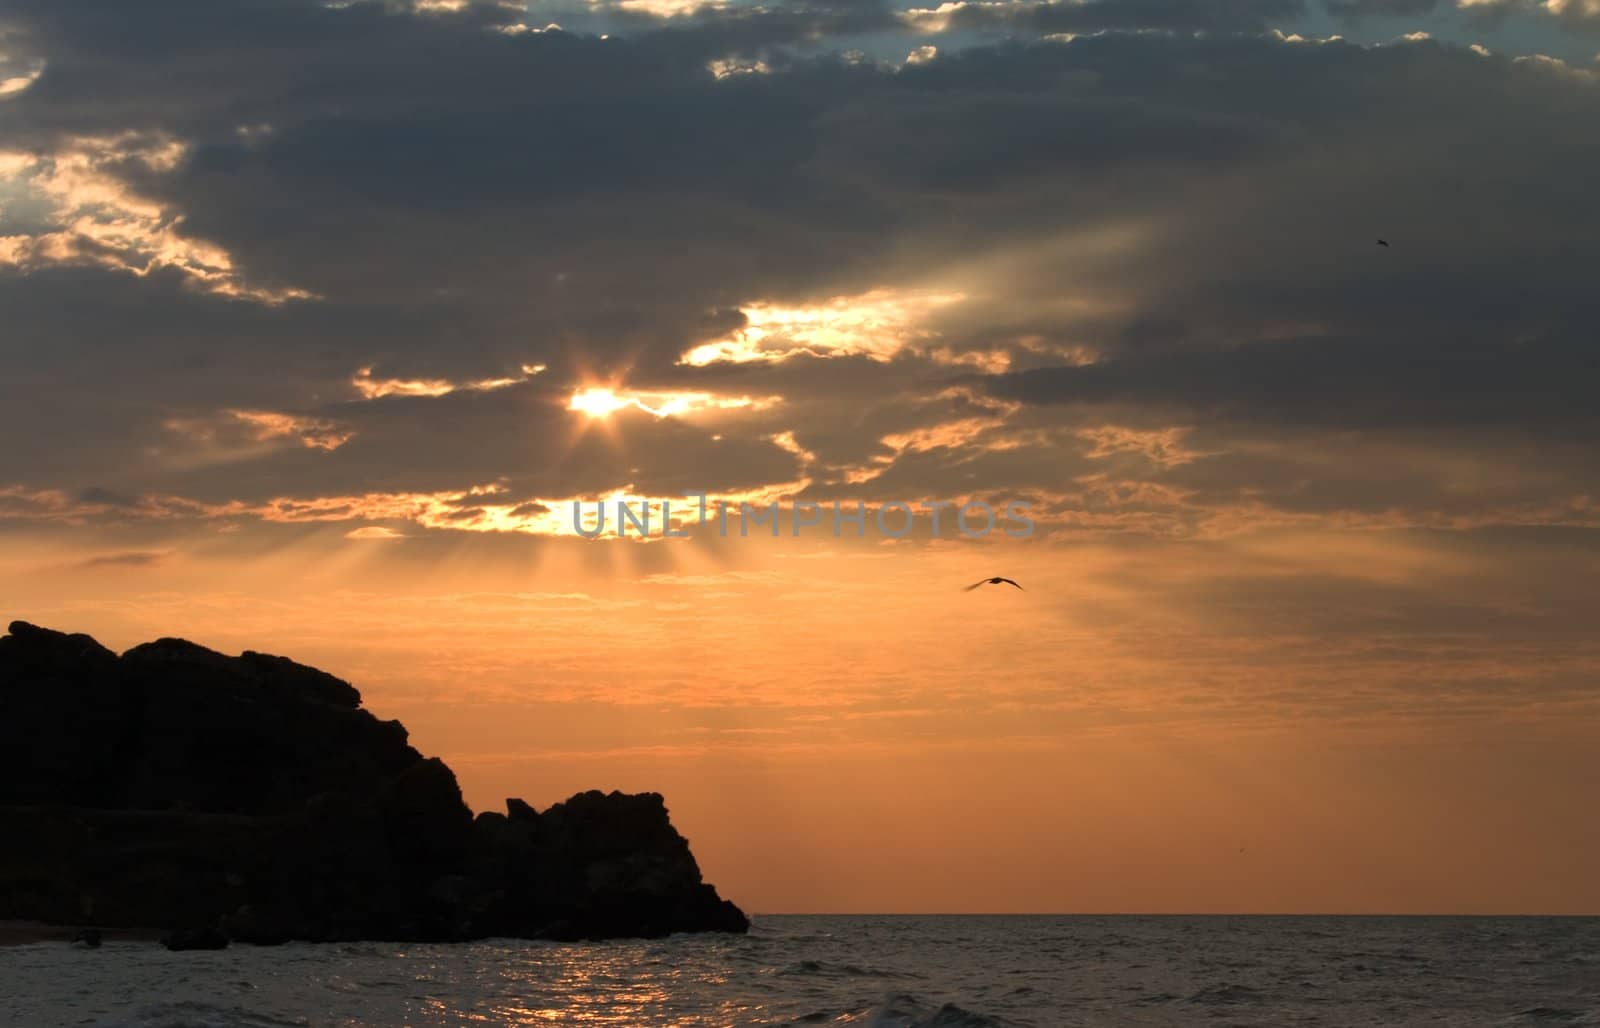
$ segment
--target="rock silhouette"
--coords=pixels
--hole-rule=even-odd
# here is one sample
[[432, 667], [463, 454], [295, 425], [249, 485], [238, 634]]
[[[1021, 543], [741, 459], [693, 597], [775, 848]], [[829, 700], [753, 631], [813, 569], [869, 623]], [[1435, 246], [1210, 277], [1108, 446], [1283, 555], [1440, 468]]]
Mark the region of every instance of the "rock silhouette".
[[165, 638], [116, 655], [91, 639], [15, 622], [0, 643], [0, 833], [18, 844], [0, 848], [0, 917], [73, 925], [162, 929], [180, 943], [362, 940], [451, 941], [495, 936], [570, 940], [662, 935], [678, 931], [746, 931], [749, 920], [706, 882], [659, 794], [583, 793], [540, 813], [518, 799], [507, 800], [507, 813], [470, 814], [451, 769], [411, 748], [404, 726], [372, 716], [351, 684], [284, 658], [249, 652], [231, 658], [182, 640]]
[[176, 930], [164, 936], [160, 941], [168, 949], [174, 951], [197, 950], [218, 950], [227, 948], [230, 941], [229, 937], [219, 929], [215, 928], [192, 929]]

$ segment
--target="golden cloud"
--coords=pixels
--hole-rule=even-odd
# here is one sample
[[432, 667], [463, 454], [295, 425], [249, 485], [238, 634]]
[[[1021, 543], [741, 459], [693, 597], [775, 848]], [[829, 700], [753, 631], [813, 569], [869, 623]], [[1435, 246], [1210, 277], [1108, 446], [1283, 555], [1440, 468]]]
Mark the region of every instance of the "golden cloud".
[[172, 138], [127, 134], [110, 137], [79, 137], [59, 152], [43, 155], [0, 150], [0, 182], [34, 197], [50, 210], [50, 230], [31, 234], [0, 237], [0, 263], [26, 271], [57, 264], [99, 266], [144, 276], [161, 269], [177, 269], [199, 288], [216, 294], [268, 304], [313, 298], [313, 294], [296, 288], [269, 288], [246, 282], [226, 250], [182, 233], [183, 218], [134, 193], [113, 174], [111, 168], [137, 161], [156, 173], [173, 170], [187, 154], [187, 147]]
[[966, 299], [965, 293], [953, 292], [911, 292], [889, 289], [880, 289], [853, 296], [839, 296], [811, 306], [788, 306], [764, 302], [752, 303], [741, 308], [747, 324], [728, 336], [690, 349], [680, 359], [679, 364], [702, 366], [719, 362], [779, 361], [801, 354], [828, 357], [864, 355], [877, 360], [888, 360], [906, 348], [935, 338], [937, 334], [925, 325], [930, 313]]

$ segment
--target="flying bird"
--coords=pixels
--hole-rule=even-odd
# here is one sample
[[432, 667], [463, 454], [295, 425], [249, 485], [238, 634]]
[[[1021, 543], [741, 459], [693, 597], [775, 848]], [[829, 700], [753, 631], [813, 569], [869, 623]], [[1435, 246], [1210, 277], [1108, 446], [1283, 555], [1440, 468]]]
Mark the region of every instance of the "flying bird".
[[1009, 584], [1021, 590], [1023, 587], [1011, 579], [997, 576], [981, 580], [969, 586], [965, 587], [964, 591], [971, 591], [985, 584]]
[[1389, 247], [1391, 245], [1385, 240], [1381, 238], [1377, 240], [1377, 245], [1385, 247]]

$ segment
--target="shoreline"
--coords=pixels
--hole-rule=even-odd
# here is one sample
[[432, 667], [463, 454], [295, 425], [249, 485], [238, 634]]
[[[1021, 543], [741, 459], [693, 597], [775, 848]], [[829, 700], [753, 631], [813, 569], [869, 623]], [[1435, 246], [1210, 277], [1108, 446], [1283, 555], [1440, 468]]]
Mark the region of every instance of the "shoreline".
[[43, 922], [19, 920], [0, 920], [0, 947], [19, 946], [46, 943], [56, 943], [70, 945], [75, 935], [85, 927], [95, 927], [102, 931], [102, 942], [157, 941], [161, 933], [154, 929], [122, 928], [105, 928], [93, 925], [60, 925]]

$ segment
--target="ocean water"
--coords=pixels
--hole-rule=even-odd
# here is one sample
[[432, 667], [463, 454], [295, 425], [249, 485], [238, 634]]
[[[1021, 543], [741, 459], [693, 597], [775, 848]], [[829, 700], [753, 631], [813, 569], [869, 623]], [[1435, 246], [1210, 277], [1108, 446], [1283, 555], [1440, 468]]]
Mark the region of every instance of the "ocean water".
[[456, 945], [347, 944], [171, 953], [152, 943], [116, 942], [93, 951], [46, 943], [0, 949], [0, 1024], [29, 1028], [74, 1025], [174, 1028], [318, 1026], [595, 1025], [858, 1025], [876, 1028], [970, 1028], [993, 1025], [1073, 1026], [1266, 1025], [1600, 1025], [1600, 918], [1076, 917], [1030, 916], [763, 916], [747, 937], [702, 936], [582, 945], [497, 941]]

